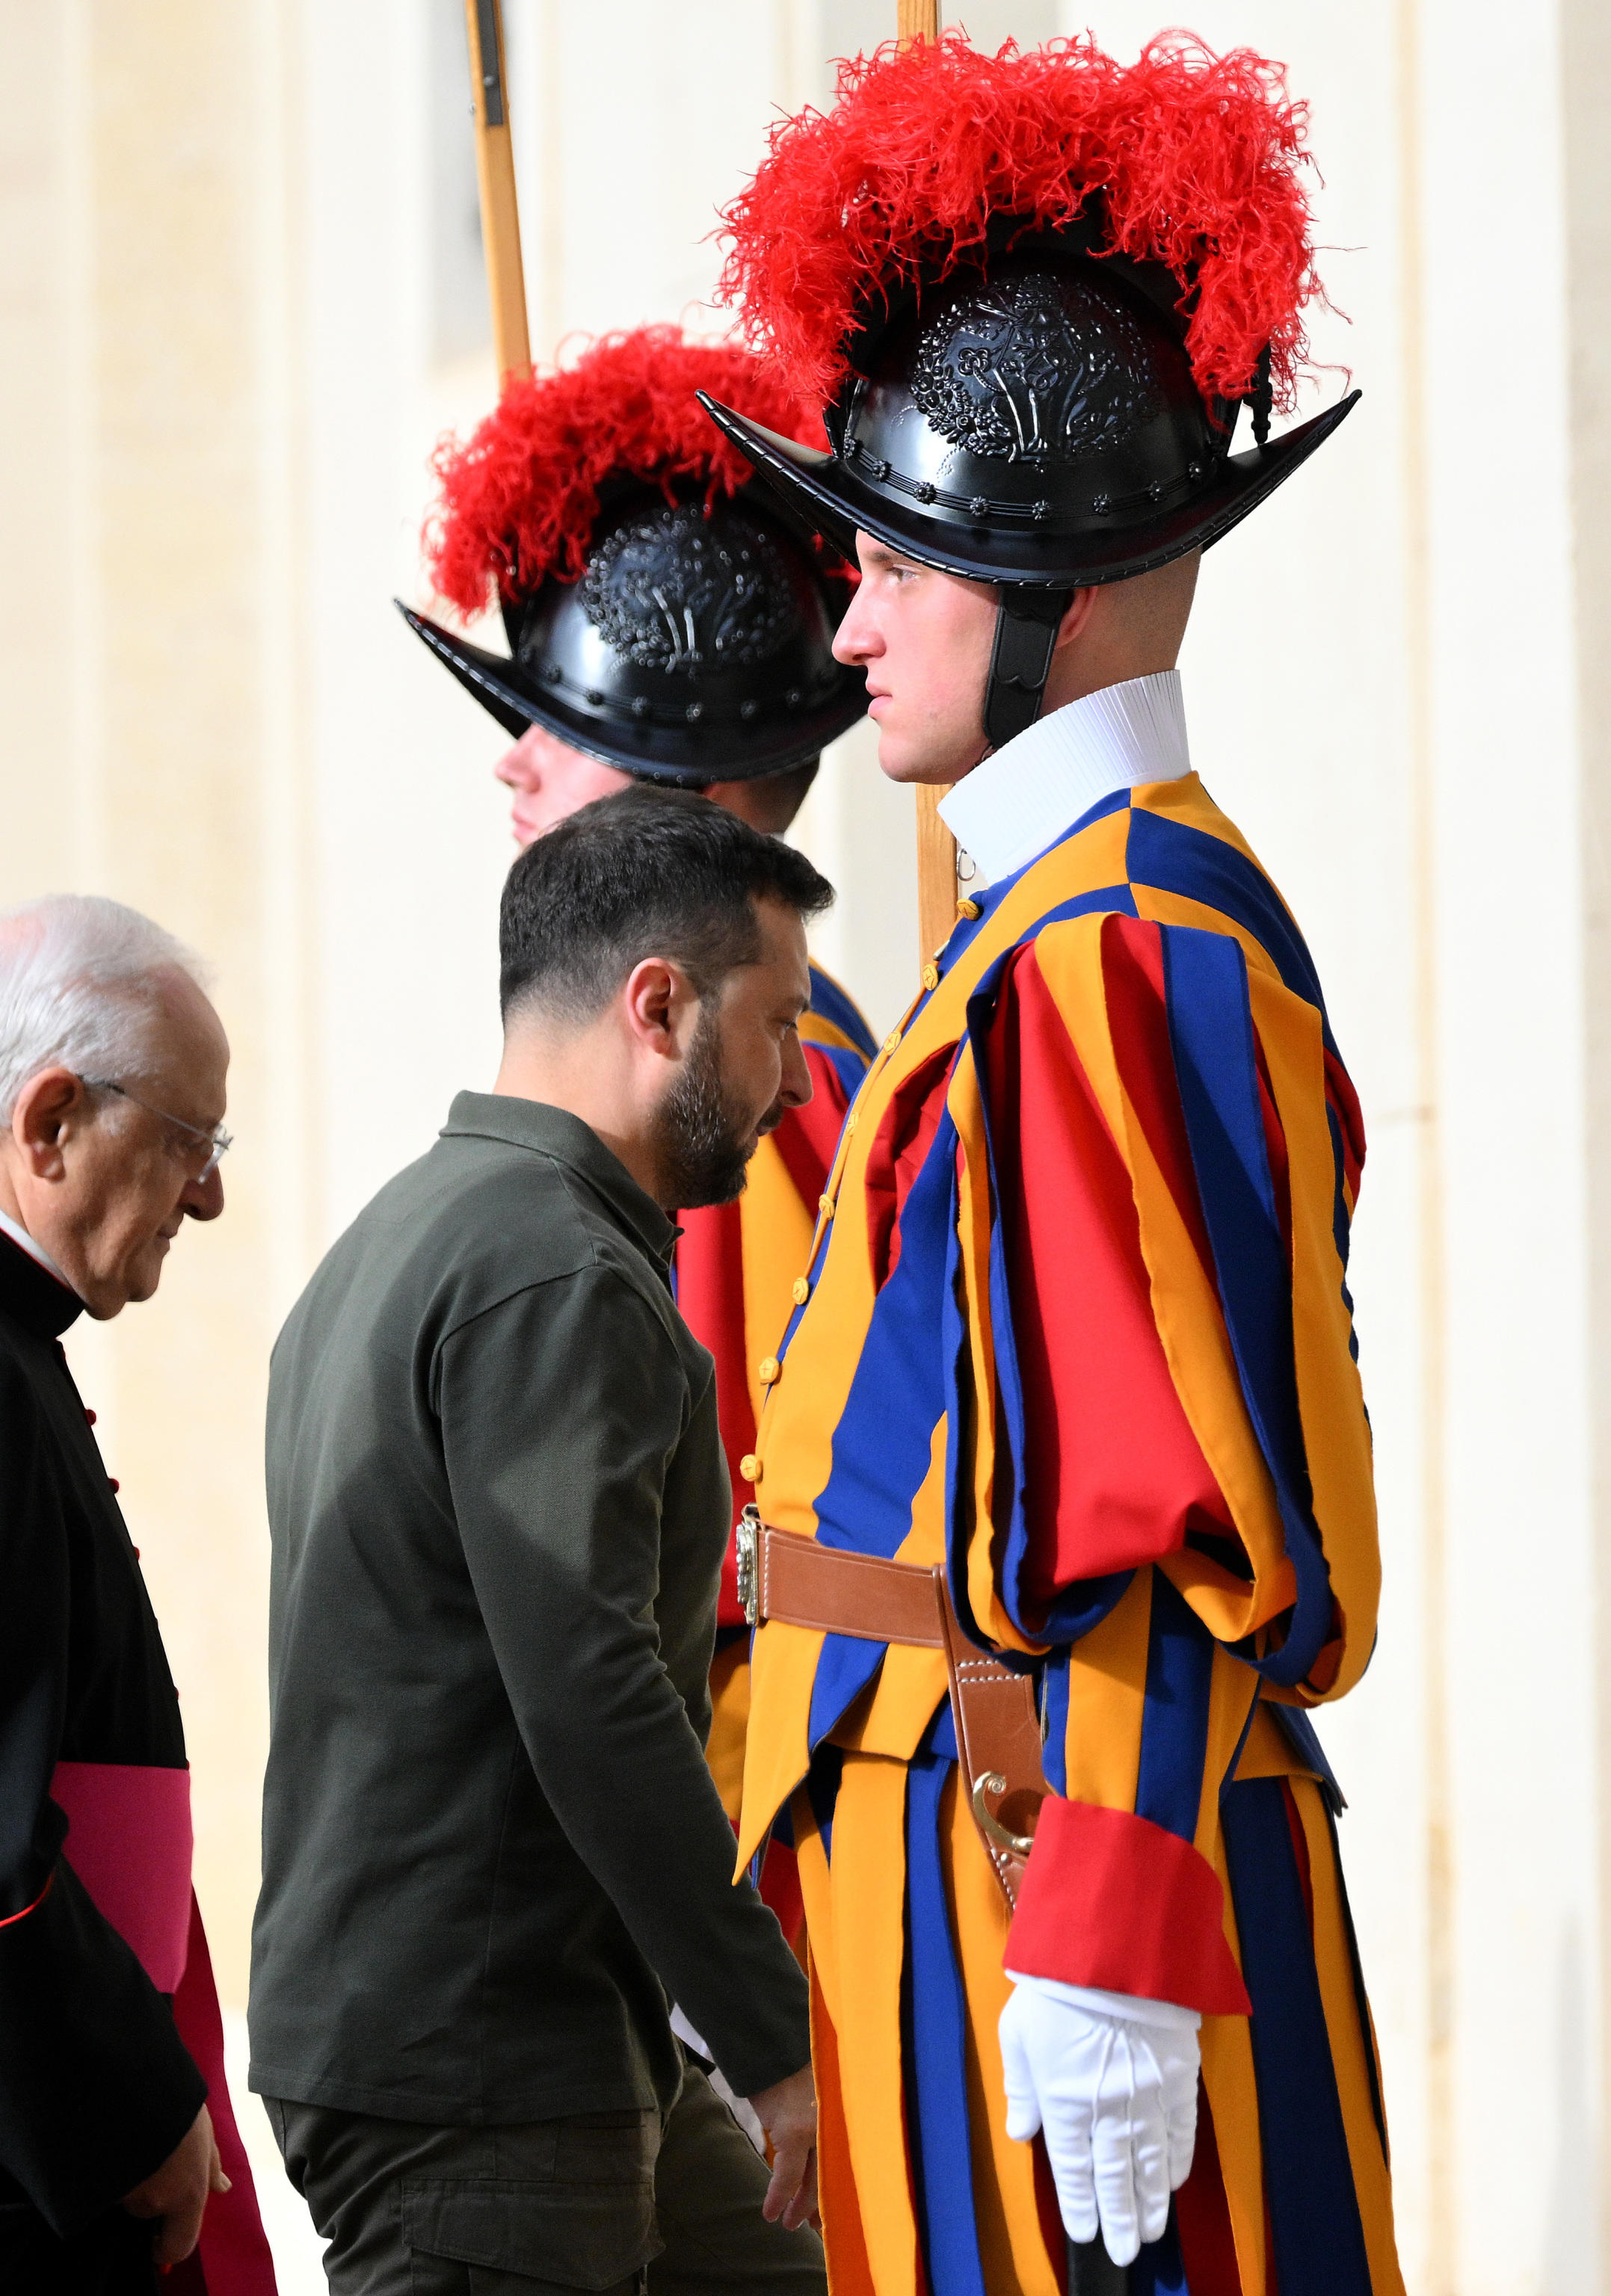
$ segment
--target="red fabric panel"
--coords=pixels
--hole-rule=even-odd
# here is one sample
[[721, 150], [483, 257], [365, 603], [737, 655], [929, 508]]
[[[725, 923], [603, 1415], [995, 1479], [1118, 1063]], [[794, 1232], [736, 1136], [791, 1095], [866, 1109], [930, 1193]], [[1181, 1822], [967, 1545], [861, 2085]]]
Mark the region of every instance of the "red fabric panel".
[[[1069, 1582], [1148, 1562], [1181, 1549], [1188, 1528], [1235, 1538], [1229, 1513], [1181, 1408], [1156, 1332], [1130, 1179], [1032, 948], [1014, 959], [983, 1052], [1027, 1431], [1024, 1482], [1031, 1544], [1024, 1592], [1040, 1606]], [[1186, 1149], [1179, 1114], [1141, 1060], [1127, 1061], [1148, 1097], [1148, 1133], [1177, 1159]], [[1119, 967], [1127, 982], [1120, 1008], [1134, 1035], [1146, 1033], [1146, 1000], [1155, 992], [1143, 965]]]
[[1143, 1817], [1050, 1794], [1043, 1803], [1003, 1961], [1012, 1971], [1176, 2004], [1205, 2013], [1249, 2014], [1252, 2006], [1222, 1930], [1223, 1893], [1217, 1874], [1191, 1844]]
[[1104, 993], [1116, 1058], [1124, 1086], [1211, 1283], [1214, 1282], [1212, 1253], [1202, 1212], [1175, 1071], [1167, 1021], [1161, 928], [1140, 920], [1114, 916], [1104, 922], [1102, 947]]
[[786, 1111], [772, 1137], [791, 1179], [814, 1218], [834, 1159], [849, 1102], [838, 1069], [823, 1048], [803, 1040], [801, 1047], [813, 1083], [813, 1098], [802, 1107]]
[[891, 1095], [868, 1154], [864, 1184], [870, 1256], [875, 1284], [882, 1289], [899, 1263], [900, 1243], [899, 1220], [907, 1197], [932, 1144], [943, 1112], [947, 1082], [954, 1061], [955, 1046], [943, 1047], [917, 1067]]
[[774, 1840], [769, 1842], [763, 1865], [759, 1894], [776, 1916], [786, 1941], [796, 1953], [800, 1952], [804, 1917], [803, 1900], [795, 1851], [785, 1843]]
[[[682, 1232], [677, 1246], [678, 1306], [693, 1332], [714, 1357], [719, 1424], [732, 1484], [735, 1518], [754, 1492], [740, 1473], [740, 1463], [754, 1447], [756, 1430], [749, 1388], [744, 1324], [741, 1217], [738, 1203], [698, 1209], [678, 1215]], [[718, 1615], [719, 1626], [742, 1626], [745, 1620], [737, 1601], [735, 1551], [731, 1539], [723, 1566]]]
[[1327, 1101], [1337, 1116], [1342, 1135], [1344, 1177], [1351, 1201], [1356, 1201], [1366, 1152], [1366, 1141], [1362, 1115], [1355, 1089], [1339, 1058], [1328, 1049], [1324, 1057]]
[[[208, 1946], [200, 1912], [193, 1895], [186, 1967], [173, 2005], [176, 2030], [209, 2086], [208, 2105], [222, 2164], [233, 2189], [210, 2195], [203, 2218], [199, 2247], [190, 2264], [207, 2296], [275, 2296], [275, 2279], [269, 2249], [262, 2228], [251, 2169], [236, 2126], [225, 2072], [223, 2030]], [[176, 2274], [171, 2285], [184, 2285]]]
[[1199, 2077], [1196, 2136], [1190, 2173], [1174, 2198], [1188, 2290], [1191, 2296], [1243, 2296], [1212, 2117], [1205, 2088]]

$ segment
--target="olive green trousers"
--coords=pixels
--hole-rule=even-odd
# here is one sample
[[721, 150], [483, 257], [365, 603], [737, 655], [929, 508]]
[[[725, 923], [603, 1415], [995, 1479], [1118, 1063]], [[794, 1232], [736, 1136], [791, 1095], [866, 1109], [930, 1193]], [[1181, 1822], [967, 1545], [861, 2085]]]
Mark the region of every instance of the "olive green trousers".
[[265, 2098], [292, 2183], [308, 2203], [317, 2232], [329, 2243], [325, 2266], [333, 2296], [699, 2296], [699, 2292], [775, 2292], [775, 2296], [826, 2296], [822, 2245], [810, 2227], [790, 2233], [761, 2218], [767, 2169], [693, 2061], [671, 2112], [604, 2112], [507, 2127], [430, 2127]]

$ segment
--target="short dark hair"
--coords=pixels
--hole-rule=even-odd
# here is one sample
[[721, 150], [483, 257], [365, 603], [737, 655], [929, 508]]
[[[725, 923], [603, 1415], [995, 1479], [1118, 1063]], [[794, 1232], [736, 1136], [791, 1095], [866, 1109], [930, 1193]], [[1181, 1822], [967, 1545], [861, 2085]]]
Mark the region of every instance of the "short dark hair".
[[583, 807], [534, 841], [516, 859], [506, 880], [500, 912], [500, 1003], [505, 1021], [521, 1005], [537, 1004], [584, 1021], [603, 1009], [637, 963], [653, 955], [681, 964], [702, 997], [717, 990], [730, 972], [760, 955], [757, 898], [776, 898], [804, 919], [821, 914], [834, 900], [834, 890], [799, 850], [758, 832], [702, 796], [637, 784]]

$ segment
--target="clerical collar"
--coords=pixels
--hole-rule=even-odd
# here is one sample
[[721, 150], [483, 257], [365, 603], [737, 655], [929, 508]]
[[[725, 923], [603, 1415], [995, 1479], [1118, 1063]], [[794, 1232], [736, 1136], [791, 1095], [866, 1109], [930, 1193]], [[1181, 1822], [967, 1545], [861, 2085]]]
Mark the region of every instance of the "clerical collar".
[[55, 1262], [21, 1226], [0, 1209], [0, 1233], [8, 1237], [60, 1283], [68, 1288], [67, 1280]]
[[987, 758], [953, 788], [937, 808], [962, 848], [989, 882], [1000, 882], [1039, 856], [1091, 807], [1122, 788], [1181, 778], [1191, 770], [1179, 673], [1171, 669], [1109, 686], [1054, 710]]
[[37, 1337], [48, 1341], [58, 1340], [82, 1312], [83, 1303], [30, 1237], [12, 1220], [0, 1214], [0, 1314], [17, 1322]]

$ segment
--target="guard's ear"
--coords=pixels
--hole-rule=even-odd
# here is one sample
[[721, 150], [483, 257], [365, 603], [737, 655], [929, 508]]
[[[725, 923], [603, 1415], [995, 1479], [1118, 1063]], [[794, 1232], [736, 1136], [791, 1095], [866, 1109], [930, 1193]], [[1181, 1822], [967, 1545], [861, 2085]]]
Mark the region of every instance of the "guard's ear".
[[1073, 642], [1088, 627], [1097, 603], [1097, 590], [1095, 585], [1075, 590], [1058, 626], [1053, 643], [1054, 654]]
[[14, 1105], [10, 1128], [13, 1143], [35, 1177], [44, 1180], [58, 1180], [65, 1174], [64, 1148], [70, 1135], [88, 1119], [90, 1111], [88, 1090], [75, 1072], [60, 1065], [40, 1070], [24, 1083]]

